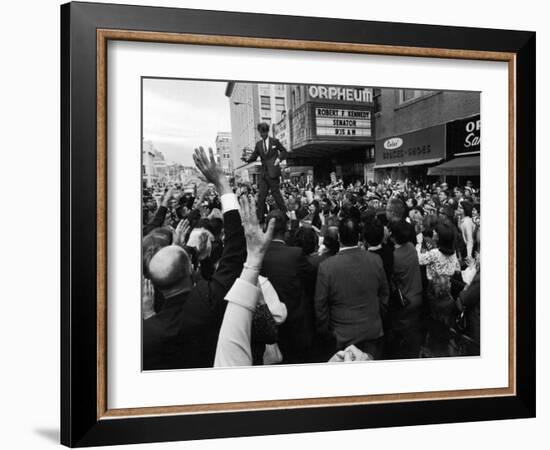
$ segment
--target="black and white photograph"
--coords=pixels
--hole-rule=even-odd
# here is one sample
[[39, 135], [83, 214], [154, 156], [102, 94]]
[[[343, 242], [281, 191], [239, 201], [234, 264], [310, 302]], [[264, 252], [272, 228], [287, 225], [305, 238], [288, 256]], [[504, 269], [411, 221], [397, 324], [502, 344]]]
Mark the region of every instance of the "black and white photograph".
[[480, 357], [480, 275], [481, 222], [480, 143], [481, 137], [480, 92], [389, 87], [304, 84], [271, 84], [265, 82], [141, 77], [142, 309], [142, 371], [272, 365], [341, 363], [428, 358]]

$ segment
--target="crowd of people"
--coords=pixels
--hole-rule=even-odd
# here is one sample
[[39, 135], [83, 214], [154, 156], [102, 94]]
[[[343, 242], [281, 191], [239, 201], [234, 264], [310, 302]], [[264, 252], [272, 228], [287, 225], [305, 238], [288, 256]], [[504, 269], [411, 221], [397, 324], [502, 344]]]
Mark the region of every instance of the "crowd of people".
[[445, 183], [422, 184], [408, 180], [345, 184], [339, 179], [327, 184], [283, 181], [279, 188], [284, 204], [272, 194], [258, 207], [259, 188], [251, 183], [230, 184], [212, 155], [197, 149], [193, 160], [206, 180], [202, 188], [185, 191], [181, 186], [165, 187], [160, 196], [145, 188], [143, 200], [143, 370], [248, 365], [334, 362], [468, 355], [479, 355], [480, 271], [480, 191], [468, 180], [464, 186], [449, 186]]

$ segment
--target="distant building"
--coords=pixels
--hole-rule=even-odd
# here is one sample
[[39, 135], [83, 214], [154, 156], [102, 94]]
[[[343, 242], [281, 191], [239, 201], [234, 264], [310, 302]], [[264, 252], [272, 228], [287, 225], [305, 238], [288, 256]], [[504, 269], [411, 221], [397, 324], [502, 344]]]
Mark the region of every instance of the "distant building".
[[166, 183], [168, 176], [168, 167], [163, 155], [160, 151], [156, 151], [155, 156], [153, 162], [154, 172], [156, 176], [158, 182]]
[[216, 138], [216, 155], [219, 163], [220, 163], [223, 170], [226, 175], [231, 176], [233, 175], [233, 171], [232, 146], [232, 137], [230, 132], [218, 132]]
[[168, 170], [168, 166], [162, 153], [163, 152], [158, 151], [151, 140], [144, 140], [142, 143], [142, 175], [147, 186], [157, 183], [165, 183], [169, 175]]
[[258, 123], [265, 122], [272, 126], [280, 121], [287, 108], [287, 90], [285, 85], [275, 84], [228, 82], [225, 94], [228, 98], [230, 108], [232, 149], [231, 156], [235, 175], [238, 180], [255, 182], [259, 171], [260, 161], [243, 167], [242, 156], [249, 156], [253, 150], [256, 143], [260, 138], [257, 128]]
[[146, 186], [151, 186], [156, 179], [154, 164], [155, 150], [151, 141], [142, 141], [142, 178]]

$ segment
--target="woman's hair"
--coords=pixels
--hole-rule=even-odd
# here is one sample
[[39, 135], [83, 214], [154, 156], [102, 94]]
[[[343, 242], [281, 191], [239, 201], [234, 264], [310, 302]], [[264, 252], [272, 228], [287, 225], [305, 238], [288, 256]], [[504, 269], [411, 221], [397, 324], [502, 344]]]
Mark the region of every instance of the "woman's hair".
[[455, 253], [455, 233], [452, 227], [449, 223], [444, 221], [440, 221], [436, 226], [436, 230], [438, 237], [438, 245], [439, 251], [445, 255], [449, 256]]
[[423, 236], [432, 238], [433, 236], [433, 231], [435, 230], [438, 223], [438, 218], [434, 215], [428, 214], [423, 217], [423, 230], [422, 232]]
[[468, 217], [472, 217], [473, 204], [471, 202], [467, 201], [462, 201], [461, 204], [462, 208], [464, 212], [464, 216]]

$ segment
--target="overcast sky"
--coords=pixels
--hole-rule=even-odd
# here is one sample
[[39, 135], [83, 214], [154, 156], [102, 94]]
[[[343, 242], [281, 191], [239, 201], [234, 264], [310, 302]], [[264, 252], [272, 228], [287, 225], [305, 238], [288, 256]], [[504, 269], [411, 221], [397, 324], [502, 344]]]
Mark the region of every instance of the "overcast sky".
[[157, 149], [161, 151], [168, 162], [176, 162], [186, 165], [193, 165], [192, 155], [193, 149], [199, 146], [215, 148], [215, 139], [218, 131], [231, 131], [228, 99], [224, 94], [226, 86], [225, 82], [152, 79], [143, 79], [143, 139], [152, 141]]

